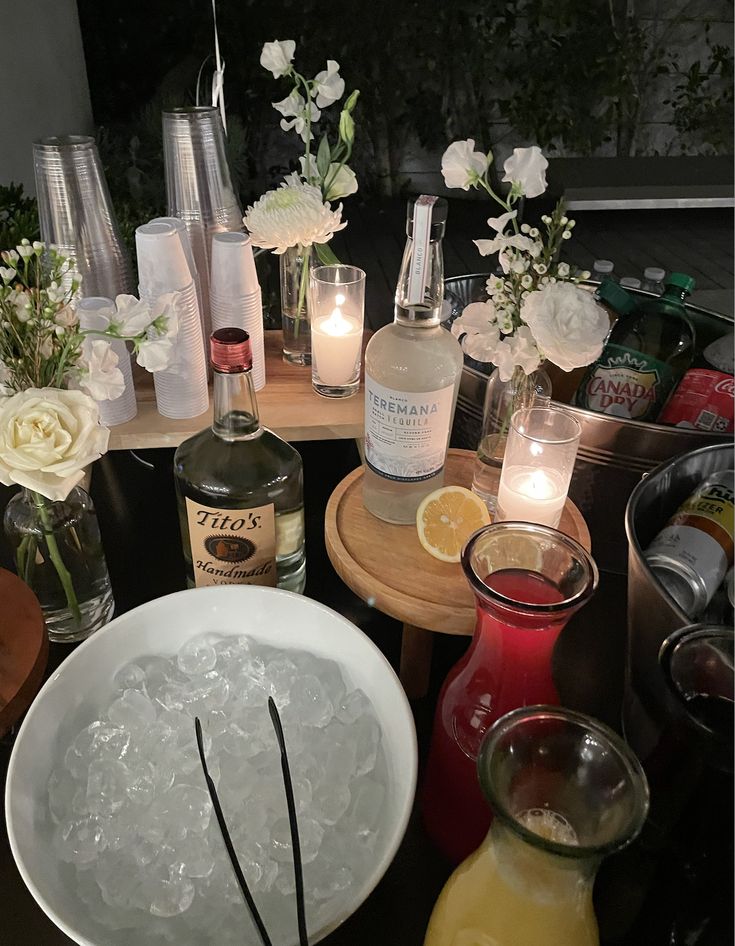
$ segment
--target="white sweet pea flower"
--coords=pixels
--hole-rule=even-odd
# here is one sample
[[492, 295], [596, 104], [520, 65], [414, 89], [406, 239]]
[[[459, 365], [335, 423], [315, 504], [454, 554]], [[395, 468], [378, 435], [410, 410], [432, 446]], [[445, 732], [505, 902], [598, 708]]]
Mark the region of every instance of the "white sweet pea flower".
[[460, 340], [464, 336], [470, 336], [495, 331], [493, 326], [496, 316], [495, 308], [492, 302], [469, 303], [462, 312], [461, 316], [451, 324], [451, 333]]
[[345, 165], [340, 166], [336, 163], [332, 163], [328, 171], [325, 180], [328, 184], [328, 189], [325, 198], [328, 201], [338, 200], [354, 193], [358, 190], [358, 182], [355, 174], [350, 168]]
[[36, 389], [30, 388], [0, 400], [0, 482], [6, 485], [15, 484], [26, 487], [52, 500], [64, 500], [74, 486], [78, 485], [84, 477], [84, 468], [99, 458], [107, 449], [109, 430], [99, 425], [99, 410], [94, 400], [82, 391], [51, 388]]
[[319, 188], [299, 181], [290, 181], [273, 190], [267, 192], [253, 205], [248, 208], [243, 220], [254, 245], [273, 250], [278, 256], [291, 247], [299, 245], [309, 246], [315, 243], [322, 244], [328, 242], [336, 231], [343, 229], [347, 224], [341, 220], [341, 204], [334, 210], [323, 201]]
[[316, 104], [319, 109], [326, 108], [341, 98], [344, 92], [345, 86], [345, 81], [338, 75], [339, 65], [335, 60], [327, 60], [327, 69], [318, 73], [314, 80], [314, 89], [317, 93]]
[[526, 374], [530, 374], [539, 367], [542, 359], [528, 328], [522, 327], [516, 333], [501, 340], [496, 347], [492, 361], [498, 371], [500, 380], [506, 382], [510, 380], [516, 367], [521, 367]]
[[565, 282], [550, 283], [545, 288], [530, 293], [521, 305], [521, 317], [531, 331], [538, 347], [543, 355], [563, 370], [567, 371], [590, 364], [600, 355], [609, 329], [609, 320], [606, 313], [589, 292], [571, 283]]
[[494, 359], [495, 353], [500, 342], [500, 330], [495, 326], [490, 326], [488, 331], [472, 335], [465, 336], [461, 343], [464, 352], [477, 361], [489, 363], [490, 362], [494, 363]]
[[517, 216], [517, 211], [513, 210], [505, 213], [496, 218], [492, 217], [487, 220], [488, 225], [493, 229], [502, 234], [509, 221], [515, 219]]
[[498, 252], [504, 253], [509, 248], [513, 248], [522, 251], [532, 253], [534, 248], [534, 242], [528, 237], [521, 234], [506, 234], [500, 233], [492, 240], [473, 240], [481, 255], [486, 256]]
[[[279, 102], [273, 103], [273, 107], [286, 117], [281, 119], [280, 126], [282, 130], [287, 131], [293, 128], [306, 144], [310, 136], [307, 129], [307, 103], [303, 96], [294, 89], [287, 98]], [[309, 120], [313, 125], [320, 117], [321, 113], [312, 100], [309, 104]]]
[[264, 43], [260, 58], [260, 65], [267, 70], [271, 72], [274, 78], [278, 78], [287, 74], [291, 69], [291, 65], [295, 52], [295, 41], [291, 40], [281, 41], [276, 41]]
[[535, 146], [528, 148], [515, 148], [512, 155], [504, 162], [505, 175], [501, 180], [514, 184], [525, 197], [532, 198], [539, 196], [546, 190], [547, 184], [545, 174], [549, 162], [543, 155], [540, 148]]
[[139, 365], [152, 373], [168, 369], [176, 357], [176, 342], [178, 337], [180, 293], [176, 292], [159, 296], [150, 308], [155, 317], [149, 324], [146, 338], [138, 344], [136, 359]]
[[116, 314], [112, 317], [121, 337], [130, 338], [140, 335], [146, 331], [154, 318], [151, 307], [145, 302], [132, 295], [120, 294], [115, 299]]
[[106, 340], [86, 337], [83, 343], [79, 365], [82, 371], [82, 375], [79, 380], [79, 387], [97, 401], [113, 400], [121, 396], [125, 389], [125, 383], [122, 373], [118, 367], [119, 358]]
[[475, 142], [472, 138], [464, 141], [453, 142], [443, 154], [441, 169], [447, 188], [460, 188], [466, 191], [478, 181], [486, 172], [489, 166], [489, 159], [487, 155], [474, 150]]

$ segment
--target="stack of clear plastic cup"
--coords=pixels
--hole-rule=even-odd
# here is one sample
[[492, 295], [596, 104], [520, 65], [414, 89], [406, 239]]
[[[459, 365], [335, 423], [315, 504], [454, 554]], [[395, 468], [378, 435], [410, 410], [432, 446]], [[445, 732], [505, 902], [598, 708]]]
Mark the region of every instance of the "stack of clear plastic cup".
[[87, 136], [46, 137], [34, 143], [33, 152], [41, 237], [43, 241], [56, 247], [59, 251], [76, 259], [77, 267], [83, 278], [81, 295], [114, 298], [119, 294], [133, 292], [134, 283], [129, 256], [121, 240], [95, 141]]
[[[133, 419], [137, 413], [137, 406], [130, 354], [124, 340], [105, 338], [118, 358], [118, 367], [122, 374], [125, 385], [124, 391], [117, 399], [98, 401], [100, 420], [103, 425], [110, 427], [125, 423]], [[76, 309], [81, 329], [88, 332], [92, 331], [105, 332], [115, 312], [115, 304], [111, 299], [102, 297], [87, 297], [80, 300]]]
[[208, 324], [209, 293], [207, 284], [211, 255], [211, 240], [214, 233], [226, 231], [243, 231], [242, 211], [232, 186], [230, 173], [226, 158], [224, 132], [219, 109], [199, 106], [163, 111], [163, 138], [168, 214], [182, 220], [188, 232], [197, 269], [200, 277], [205, 320]]
[[196, 288], [178, 232], [171, 223], [153, 222], [136, 229], [136, 245], [138, 261], [140, 298], [153, 306], [162, 294], [177, 292], [178, 330], [172, 359], [169, 368], [153, 373], [157, 407], [160, 414], [173, 419], [197, 417], [208, 408], [207, 365], [205, 360], [201, 318], [198, 305]]
[[228, 232], [214, 235], [212, 239], [212, 260], [210, 276], [210, 307], [213, 331], [224, 327], [236, 327], [247, 331], [250, 336], [253, 359], [252, 376], [256, 392], [264, 387], [266, 382], [262, 298], [250, 239], [245, 234]]

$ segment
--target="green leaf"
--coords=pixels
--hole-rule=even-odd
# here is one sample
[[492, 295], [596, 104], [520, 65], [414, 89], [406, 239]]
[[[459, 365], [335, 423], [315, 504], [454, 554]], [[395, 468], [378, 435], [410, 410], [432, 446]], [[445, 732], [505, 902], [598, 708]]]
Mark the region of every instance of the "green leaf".
[[328, 172], [331, 161], [331, 150], [326, 133], [322, 137], [319, 145], [316, 162], [320, 180], [324, 180]]
[[328, 244], [314, 244], [315, 251], [320, 262], [324, 265], [339, 265], [340, 261], [336, 256]]

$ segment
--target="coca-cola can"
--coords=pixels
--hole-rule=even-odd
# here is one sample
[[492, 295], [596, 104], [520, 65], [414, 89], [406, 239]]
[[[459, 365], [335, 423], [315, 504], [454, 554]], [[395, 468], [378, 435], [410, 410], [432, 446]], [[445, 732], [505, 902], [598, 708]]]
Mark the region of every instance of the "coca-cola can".
[[688, 371], [666, 405], [658, 420], [661, 423], [679, 427], [699, 429], [724, 434], [732, 433], [735, 428], [735, 381], [733, 376], [716, 370], [696, 368]]

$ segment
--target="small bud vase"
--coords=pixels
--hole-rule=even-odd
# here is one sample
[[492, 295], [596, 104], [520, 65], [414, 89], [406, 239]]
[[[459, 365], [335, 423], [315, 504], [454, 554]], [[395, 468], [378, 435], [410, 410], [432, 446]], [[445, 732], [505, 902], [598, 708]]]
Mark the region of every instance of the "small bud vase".
[[317, 264], [313, 248], [297, 245], [287, 249], [279, 258], [281, 301], [281, 313], [283, 336], [283, 357], [288, 363], [299, 366], [311, 366], [311, 337], [308, 302], [309, 271]]
[[515, 411], [526, 408], [548, 406], [551, 398], [552, 385], [548, 373], [541, 367], [528, 376], [521, 367], [516, 367], [510, 380], [502, 382], [498, 369], [494, 369], [487, 382], [483, 413], [481, 436], [478, 444], [473, 477], [472, 489], [486, 504], [491, 514], [495, 514], [497, 503], [497, 489], [512, 415]]
[[63, 501], [53, 501], [25, 487], [9, 501], [4, 518], [4, 531], [12, 550], [18, 574], [36, 595], [43, 611], [49, 639], [56, 642], [74, 642], [83, 640], [110, 620], [114, 610], [114, 601], [96, 513], [90, 497], [82, 488], [76, 486]]

